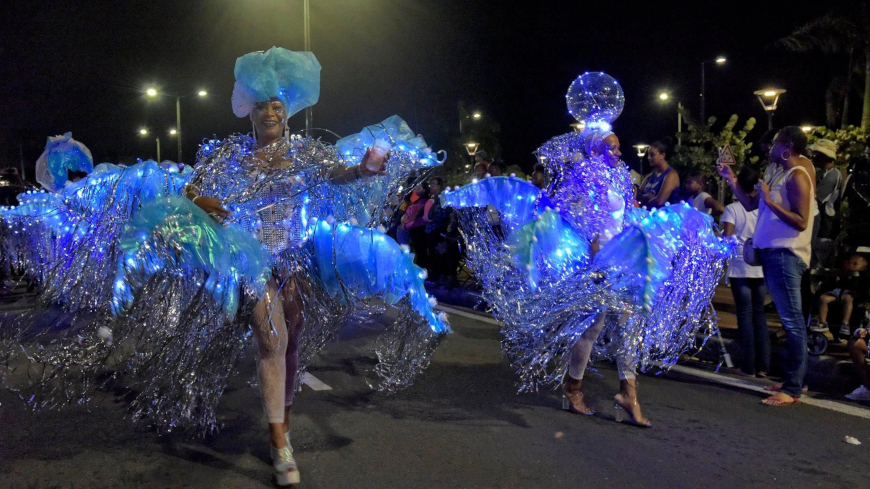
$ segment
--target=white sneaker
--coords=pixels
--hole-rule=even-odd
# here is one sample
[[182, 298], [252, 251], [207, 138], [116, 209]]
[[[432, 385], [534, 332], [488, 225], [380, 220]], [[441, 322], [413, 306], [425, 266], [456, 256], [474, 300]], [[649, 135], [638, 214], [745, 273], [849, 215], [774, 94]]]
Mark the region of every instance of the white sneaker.
[[851, 333], [849, 325], [844, 323], [840, 327], [839, 331], [839, 335], [842, 337], [847, 337], [851, 335]]
[[870, 391], [866, 387], [862, 385], [856, 389], [851, 393], [846, 395], [845, 398], [856, 401], [870, 401]]

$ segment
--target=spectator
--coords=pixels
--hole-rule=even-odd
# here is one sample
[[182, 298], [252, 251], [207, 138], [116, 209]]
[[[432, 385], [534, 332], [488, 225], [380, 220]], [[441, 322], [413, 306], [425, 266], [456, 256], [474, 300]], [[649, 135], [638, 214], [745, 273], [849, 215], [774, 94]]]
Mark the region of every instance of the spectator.
[[[706, 192], [707, 184], [707, 177], [701, 172], [696, 170], [689, 173], [686, 179], [687, 202], [689, 202], [692, 207], [700, 212], [717, 216], [721, 215], [725, 210], [724, 206]], [[759, 179], [756, 173], [756, 181]]]
[[798, 126], [788, 126], [776, 133], [770, 153], [770, 160], [781, 168], [772, 179], [758, 183], [758, 193], [753, 197], [740, 188], [730, 166], [719, 165], [719, 174], [726, 179], [740, 202], [749, 212], [758, 208], [758, 223], [752, 238], [752, 244], [760, 259], [766, 284], [772, 296], [786, 333], [787, 351], [784, 382], [766, 388], [776, 392], [762, 402], [769, 406], [785, 406], [798, 402], [802, 394], [807, 364], [807, 347], [806, 324], [802, 311], [800, 287], [802, 275], [810, 263], [812, 225], [811, 202], [813, 198], [813, 181], [800, 160], [807, 146], [806, 136]]
[[858, 401], [870, 401], [870, 372], [868, 368], [866, 360], [868, 352], [868, 330], [864, 328], [858, 328], [850, 339], [848, 345], [849, 354], [854, 366], [860, 377], [862, 384], [851, 393], [844, 396], [848, 399]]
[[488, 176], [488, 172], [487, 165], [483, 162], [477, 162], [474, 167], [474, 177], [478, 180], [482, 180]]
[[812, 153], [812, 160], [816, 167], [824, 171], [818, 179], [816, 200], [820, 209], [820, 215], [819, 230], [817, 234], [818, 238], [827, 239], [834, 239], [838, 231], [838, 221], [836, 205], [839, 200], [839, 195], [843, 179], [842, 175], [835, 165], [837, 146], [835, 142], [825, 139], [820, 139], [808, 148]]
[[[726, 206], [721, 221], [725, 236], [735, 236], [738, 246], [728, 268], [728, 276], [732, 293], [734, 298], [741, 347], [743, 354], [740, 370], [745, 374], [766, 377], [770, 369], [771, 343], [764, 308], [767, 291], [764, 282], [762, 267], [749, 265], [743, 261], [743, 244], [754, 235], [759, 210], [748, 211], [742, 203], [736, 202]], [[737, 175], [737, 182], [742, 191], [753, 198], [757, 195], [756, 185], [759, 179], [758, 173], [746, 164]]]
[[870, 286], [865, 273], [868, 265], [868, 260], [866, 256], [860, 253], [853, 253], [848, 260], [844, 263], [842, 276], [836, 278], [834, 283], [820, 285], [820, 290], [824, 290], [819, 299], [819, 322], [810, 326], [811, 331], [822, 333], [829, 331], [827, 320], [829, 307], [832, 303], [839, 302], [842, 307], [842, 321], [838, 332], [841, 338], [848, 338], [851, 333], [849, 324], [855, 304], [865, 302]]
[[852, 159], [850, 170], [845, 180], [842, 198], [847, 202], [849, 212], [847, 220], [842, 226], [846, 233], [845, 243], [852, 248], [870, 245], [870, 192], [867, 191], [870, 187], [870, 146], [865, 150], [863, 158]]
[[671, 168], [669, 161], [674, 155], [673, 138], [667, 137], [653, 143], [648, 151], [649, 162], [653, 169], [652, 173], [646, 177], [640, 187], [639, 203], [643, 206], [654, 208], [662, 207], [667, 202], [673, 203], [679, 201], [679, 192], [680, 180], [676, 171]]
[[547, 177], [545, 167], [539, 164], [534, 167], [531, 179], [531, 183], [538, 188], [542, 190], [547, 187]]
[[387, 234], [395, 238], [398, 244], [408, 245], [410, 242], [410, 235], [408, 230], [403, 227], [402, 219], [411, 203], [411, 193], [405, 195], [400, 205], [396, 209], [391, 217], [391, 224]]
[[410, 244], [412, 250], [415, 254], [415, 263], [423, 268], [428, 268], [428, 252], [426, 243], [425, 222], [423, 215], [424, 210], [429, 198], [429, 192], [426, 185], [419, 185], [413, 192], [418, 198], [411, 198], [412, 202], [407, 209], [401, 219], [402, 227], [408, 231]]
[[429, 181], [430, 198], [425, 207], [424, 212], [425, 227], [429, 261], [429, 276], [432, 281], [440, 281], [454, 278], [458, 267], [458, 260], [459, 256], [457, 243], [446, 240], [450, 219], [450, 209], [442, 208], [439, 196], [442, 191], [444, 182], [441, 177], [432, 177]]
[[489, 167], [489, 172], [490, 176], [495, 177], [500, 176], [504, 176], [506, 169], [505, 163], [501, 160], [494, 160]]

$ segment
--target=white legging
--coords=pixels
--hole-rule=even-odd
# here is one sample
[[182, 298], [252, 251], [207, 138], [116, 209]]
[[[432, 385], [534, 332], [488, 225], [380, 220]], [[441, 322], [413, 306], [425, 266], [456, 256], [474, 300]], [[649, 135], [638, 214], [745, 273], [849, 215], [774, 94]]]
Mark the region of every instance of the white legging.
[[259, 352], [257, 364], [257, 374], [263, 407], [269, 423], [284, 423], [284, 408], [292, 405], [295, 395], [296, 374], [298, 366], [298, 347], [302, 318], [301, 299], [294, 280], [287, 280], [281, 288], [273, 279], [268, 282], [266, 297], [257, 304], [253, 313], [253, 329]]
[[[581, 336], [571, 349], [567, 372], [568, 376], [576, 380], [582, 380], [588, 363], [590, 358], [593, 347], [605, 325], [606, 317], [608, 313], [606, 309], [599, 313], [594, 322]], [[616, 361], [619, 378], [621, 380], [630, 380], [636, 378], [636, 374], [630, 358], [622, 356], [617, 356]]]

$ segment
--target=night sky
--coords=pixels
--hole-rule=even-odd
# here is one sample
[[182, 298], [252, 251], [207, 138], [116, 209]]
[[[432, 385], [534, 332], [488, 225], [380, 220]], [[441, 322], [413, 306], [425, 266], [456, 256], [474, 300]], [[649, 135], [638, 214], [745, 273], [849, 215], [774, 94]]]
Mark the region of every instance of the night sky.
[[[726, 119], [731, 113], [760, 120], [752, 141], [766, 128], [766, 117], [752, 91], [772, 85], [787, 89], [776, 116], [778, 124], [824, 124], [824, 93], [832, 77], [846, 73], [844, 57], [789, 53], [771, 44], [827, 10], [822, 2], [800, 5], [771, 2], [647, 2], [640, 8], [637, 2], [531, 2], [431, 0], [311, 0], [312, 49], [323, 67], [320, 102], [314, 107], [314, 125], [347, 135], [396, 113], [401, 116], [436, 149], [445, 148], [458, 128], [458, 101], [498, 123], [505, 162], [532, 165], [531, 152], [548, 139], [571, 128], [563, 96], [572, 80], [584, 71], [604, 71], [620, 80], [626, 95], [626, 109], [614, 125], [628, 162], [637, 160], [629, 146], [675, 133], [677, 99], [697, 114], [701, 62], [723, 53], [729, 63], [707, 68], [707, 114]], [[230, 106], [234, 60], [247, 52], [278, 46], [301, 51], [303, 44], [302, 0], [88, 1], [5, 1], [0, 9], [0, 166], [17, 166], [22, 147], [29, 176], [48, 136], [70, 131], [91, 149], [97, 162], [154, 157], [154, 141], [138, 136], [140, 126], [162, 134], [163, 157], [175, 159], [175, 144], [167, 132], [175, 123], [174, 100], [148, 101], [142, 94], [144, 87], [152, 85], [169, 92], [193, 95], [201, 88], [209, 91], [207, 99], [189, 98], [182, 101], [185, 159], [189, 161], [202, 138], [251, 131], [250, 121], [233, 116]], [[666, 87], [676, 99], [664, 105], [655, 96]], [[301, 112], [290, 121], [293, 129], [304, 126]], [[853, 123], [858, 123], [860, 104], [855, 97]]]

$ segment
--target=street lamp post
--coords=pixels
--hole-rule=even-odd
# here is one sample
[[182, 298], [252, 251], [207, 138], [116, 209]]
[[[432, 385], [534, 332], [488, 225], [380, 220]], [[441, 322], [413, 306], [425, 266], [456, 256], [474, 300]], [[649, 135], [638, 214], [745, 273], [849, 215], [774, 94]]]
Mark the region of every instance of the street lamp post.
[[463, 121], [466, 119], [471, 119], [474, 121], [480, 121], [484, 115], [478, 111], [474, 111], [471, 115], [467, 115], [467, 112], [463, 117], [464, 110], [460, 102], [460, 111], [459, 126], [459, 130], [460, 134], [464, 134], [464, 130]]
[[[176, 102], [176, 124], [175, 133], [177, 140], [178, 163], [182, 163], [182, 148], [181, 125], [181, 107], [180, 102], [181, 98], [186, 97], [186, 95], [175, 94]], [[172, 95], [160, 93], [157, 89], [152, 87], [147, 89], [145, 93], [150, 98], [155, 98], [159, 96], [172, 96]], [[201, 98], [208, 95], [207, 91], [203, 90], [199, 90], [196, 95]]]
[[[160, 140], [159, 136], [157, 137], [156, 138], [156, 161], [159, 163], [161, 160], [161, 149]], [[148, 135], [149, 131], [145, 128], [141, 128], [139, 131], [139, 134], [144, 137]]]
[[706, 119], [705, 106], [706, 102], [705, 89], [706, 82], [705, 71], [705, 67], [707, 63], [713, 62], [718, 65], [724, 64], [727, 60], [724, 56], [718, 56], [715, 60], [709, 61], [701, 61], [701, 90], [700, 97], [701, 101], [700, 108], [700, 122], [705, 125]]
[[[677, 109], [678, 107], [678, 130], [677, 132], [678, 134], [682, 132], [682, 116], [681, 112], [682, 106], [681, 102], [678, 102]], [[671, 97], [668, 92], [661, 92], [658, 97], [663, 102], [668, 101]], [[681, 139], [678, 135], [677, 140], [678, 145], [681, 145]]]
[[766, 112], [768, 116], [768, 130], [773, 129], [773, 116], [777, 108], [777, 106], [780, 95], [786, 93], [785, 89], [769, 88], [755, 91], [754, 94], [758, 97], [759, 101]]
[[633, 146], [636, 150], [640, 163], [639, 162], [640, 173], [643, 177], [643, 159], [648, 151], [649, 149], [649, 145], [640, 143], [642, 144], [637, 144]]

